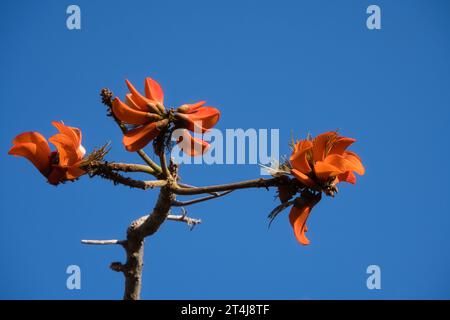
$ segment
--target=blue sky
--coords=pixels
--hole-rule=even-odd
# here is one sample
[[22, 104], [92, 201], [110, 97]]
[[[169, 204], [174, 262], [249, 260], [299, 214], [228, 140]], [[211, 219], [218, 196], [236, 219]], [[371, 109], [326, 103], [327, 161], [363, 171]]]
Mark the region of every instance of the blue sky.
[[[120, 1], [75, 1], [81, 7], [82, 29], [71, 31], [65, 28], [67, 1], [17, 1], [0, 4], [0, 34], [3, 48], [0, 61], [0, 85], [2, 96], [1, 155], [0, 249], [1, 255], [0, 298], [7, 299], [117, 299], [122, 297], [123, 276], [107, 269], [110, 262], [125, 259], [121, 248], [82, 246], [79, 239], [122, 238], [130, 221], [151, 211], [157, 192], [132, 190], [97, 179], [86, 178], [54, 188], [25, 160], [6, 155], [15, 134], [33, 129], [48, 136], [54, 133], [49, 121], [62, 120], [83, 130], [85, 147], [91, 149], [112, 140], [108, 160], [138, 162], [140, 158], [123, 150], [120, 133], [99, 102], [99, 90], [106, 86], [122, 97], [126, 92], [125, 77], [142, 87], [144, 77], [151, 76], [163, 85], [168, 106], [204, 99], [223, 112], [217, 128], [280, 128], [281, 154], [288, 154], [291, 132], [298, 138], [338, 128], [343, 135], [358, 139], [352, 149], [362, 156], [367, 172], [355, 185], [342, 185], [336, 199], [326, 198], [316, 206], [308, 223], [311, 246], [299, 246], [294, 238], [285, 211], [268, 230], [266, 216], [276, 204], [273, 190], [247, 190], [188, 208], [190, 216], [201, 218], [204, 223], [190, 232], [185, 225], [167, 221], [156, 235], [147, 240], [142, 295], [146, 299], [164, 298], [347, 299], [383, 299], [450, 298], [450, 227], [448, 122], [450, 118], [450, 9], [447, 1]], [[197, 185], [222, 183], [257, 177], [260, 169], [254, 165], [191, 166], [181, 168], [184, 181]], [[371, 31], [366, 28], [366, 7], [372, 3], [382, 7], [382, 30]], [[373, 263], [381, 267], [382, 290], [366, 289], [366, 268]], [[81, 266], [81, 290], [66, 289], [66, 267], [72, 264]]]

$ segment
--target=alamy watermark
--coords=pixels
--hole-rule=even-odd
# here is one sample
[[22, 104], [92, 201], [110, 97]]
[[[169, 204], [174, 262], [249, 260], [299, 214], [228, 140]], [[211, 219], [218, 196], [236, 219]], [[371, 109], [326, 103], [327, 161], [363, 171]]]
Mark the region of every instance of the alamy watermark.
[[369, 5], [365, 13], [370, 14], [366, 21], [366, 25], [369, 30], [380, 30], [381, 28], [381, 8], [377, 5]]
[[66, 27], [70, 30], [80, 30], [81, 28], [81, 10], [79, 6], [77, 5], [69, 5], [66, 10], [66, 14], [70, 15], [66, 18]]
[[[209, 147], [202, 156], [192, 157], [181, 151], [193, 148], [201, 148], [201, 145], [197, 145], [191, 146], [191, 141], [184, 139], [172, 149], [171, 156], [178, 164], [206, 164], [210, 165], [231, 164], [258, 164], [269, 167], [279, 163], [279, 129], [256, 129], [252, 128], [246, 129], [239, 128], [237, 129], [226, 129], [224, 132], [217, 129], [211, 129], [204, 133], [199, 132], [195, 132], [195, 137], [203, 140], [209, 143]], [[178, 142], [185, 134], [185, 129], [176, 129], [172, 134], [172, 141]], [[262, 167], [260, 171], [262, 175], [268, 175], [267, 170]], [[198, 150], [197, 154], [201, 154], [201, 150]]]
[[373, 289], [380, 290], [381, 288], [381, 268], [377, 265], [369, 265], [366, 270], [366, 273], [370, 275], [369, 276], [366, 281], [367, 288], [370, 290], [375, 290]]
[[66, 284], [67, 289], [72, 290], [80, 290], [81, 288], [81, 270], [79, 266], [77, 265], [69, 265], [66, 270], [66, 272], [69, 276], [67, 277]]

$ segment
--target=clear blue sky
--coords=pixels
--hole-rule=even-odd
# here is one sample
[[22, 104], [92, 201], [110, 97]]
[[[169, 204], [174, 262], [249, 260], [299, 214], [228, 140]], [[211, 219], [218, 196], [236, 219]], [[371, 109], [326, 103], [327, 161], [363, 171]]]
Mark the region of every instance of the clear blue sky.
[[[2, 47], [0, 63], [1, 131], [0, 298], [116, 299], [122, 296], [123, 276], [108, 269], [109, 262], [125, 259], [121, 247], [83, 247], [79, 239], [122, 238], [129, 222], [151, 210], [157, 192], [132, 190], [102, 180], [85, 178], [56, 188], [48, 184], [27, 161], [6, 155], [13, 137], [21, 131], [36, 130], [48, 136], [54, 133], [50, 120], [61, 120], [82, 129], [87, 150], [112, 140], [109, 160], [136, 162], [140, 159], [124, 150], [118, 129], [105, 114], [97, 93], [105, 85], [122, 97], [126, 92], [125, 77], [142, 87], [144, 77], [153, 76], [164, 86], [167, 104], [172, 106], [204, 98], [223, 112], [217, 128], [280, 128], [281, 154], [289, 154], [287, 143], [292, 131], [297, 137], [339, 128], [342, 134], [359, 139], [352, 149], [360, 154], [368, 171], [354, 186], [344, 185], [335, 199], [325, 198], [314, 210], [309, 222], [310, 247], [297, 245], [285, 212], [268, 231], [266, 216], [276, 204], [273, 191], [245, 190], [211, 202], [189, 207], [189, 214], [204, 221], [190, 233], [187, 226], [168, 221], [146, 245], [142, 298], [249, 298], [288, 299], [345, 298], [367, 299], [392, 298], [450, 298], [450, 221], [449, 188], [450, 52], [450, 6], [448, 1], [119, 1], [115, 2], [76, 0], [82, 11], [82, 31], [68, 31], [65, 24], [68, 1], [19, 1], [2, 2], [0, 6], [0, 32]], [[258, 176], [259, 168], [253, 165], [185, 166], [181, 173], [186, 182], [199, 185], [229, 182]], [[372, 32], [366, 28], [366, 7], [374, 3], [382, 8], [382, 30]], [[66, 290], [66, 267], [72, 263], [82, 267], [82, 290]], [[382, 290], [366, 289], [366, 268], [373, 263], [382, 267]]]

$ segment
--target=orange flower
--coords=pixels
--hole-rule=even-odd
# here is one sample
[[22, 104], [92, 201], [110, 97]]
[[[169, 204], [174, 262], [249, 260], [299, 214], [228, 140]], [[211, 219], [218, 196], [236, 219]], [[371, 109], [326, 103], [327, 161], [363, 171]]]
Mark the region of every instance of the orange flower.
[[[192, 104], [185, 104], [174, 110], [167, 111], [163, 104], [164, 100], [164, 94], [160, 85], [154, 80], [150, 78], [146, 78], [145, 83], [145, 96], [141, 95], [127, 79], [126, 82], [130, 92], [126, 96], [126, 103], [122, 102], [119, 98], [114, 98], [112, 109], [114, 115], [121, 121], [134, 127], [124, 135], [123, 142], [127, 150], [132, 152], [141, 149], [158, 136], [164, 128], [167, 128], [171, 122], [174, 124], [174, 129], [181, 128], [203, 133], [214, 126], [219, 119], [220, 113], [217, 109], [204, 106], [205, 102], [203, 101]], [[192, 156], [202, 154], [208, 149], [209, 144], [201, 139], [192, 137], [187, 131], [182, 133], [177, 143], [183, 142], [181, 149]]]
[[354, 184], [356, 180], [355, 172], [362, 175], [366, 172], [360, 158], [355, 153], [345, 150], [357, 140], [339, 136], [337, 132], [326, 132], [313, 139], [300, 140], [295, 146], [292, 154], [290, 160], [292, 167], [291, 172], [296, 178], [307, 186], [314, 189], [321, 190], [328, 190], [332, 196], [334, 188], [337, 183], [343, 181]]
[[193, 137], [186, 129], [198, 133], [204, 133], [213, 127], [219, 121], [220, 113], [216, 108], [205, 106], [206, 101], [201, 101], [193, 104], [185, 104], [176, 109], [175, 116], [175, 128], [180, 128], [184, 129], [180, 138], [177, 142], [179, 145], [181, 150], [191, 156], [201, 155], [207, 151], [210, 146], [207, 142], [200, 138]]
[[220, 112], [215, 108], [207, 106], [204, 106], [206, 102], [205, 101], [201, 101], [193, 104], [187, 104], [180, 106], [182, 107], [177, 108], [175, 116], [180, 120], [178, 123], [178, 127], [188, 129], [193, 132], [201, 132], [203, 133], [212, 128], [219, 120], [220, 116]]
[[[357, 140], [339, 136], [337, 132], [326, 132], [313, 139], [311, 138], [297, 142], [290, 158], [291, 167], [291, 173], [302, 183], [313, 190], [304, 189], [300, 197], [295, 199], [289, 215], [289, 219], [294, 231], [295, 237], [301, 244], [306, 245], [310, 243], [305, 234], [307, 230], [306, 222], [310, 214], [312, 209], [320, 200], [322, 190], [325, 194], [333, 196], [337, 191], [336, 184], [342, 181], [348, 182], [353, 184], [357, 181], [354, 172], [362, 175], [366, 172], [360, 158], [355, 153], [345, 150]], [[279, 197], [282, 202], [287, 202], [293, 195], [288, 193], [284, 190], [279, 190]]]
[[57, 151], [52, 152], [46, 139], [39, 132], [25, 132], [15, 137], [13, 141], [13, 147], [9, 150], [8, 154], [27, 158], [47, 179], [50, 184], [56, 185], [67, 180], [74, 180], [82, 175], [86, 172], [78, 167], [86, 152], [84, 148], [81, 144], [82, 136], [81, 131], [77, 128], [64, 125], [63, 122], [54, 122], [51, 123], [58, 129], [59, 133], [52, 136], [48, 140], [56, 147]]

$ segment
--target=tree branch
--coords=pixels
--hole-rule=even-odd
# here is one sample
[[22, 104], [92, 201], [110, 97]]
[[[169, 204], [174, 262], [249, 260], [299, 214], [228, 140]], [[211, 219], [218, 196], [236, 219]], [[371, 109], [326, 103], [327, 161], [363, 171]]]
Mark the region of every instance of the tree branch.
[[213, 199], [221, 197], [226, 195], [234, 191], [235, 190], [229, 190], [222, 193], [215, 193], [209, 196], [207, 196], [195, 199], [184, 201], [180, 201], [174, 200], [172, 204], [174, 206], [186, 206], [202, 202]]
[[127, 258], [125, 265], [119, 262], [115, 262], [110, 265], [112, 269], [123, 273], [125, 277], [125, 285], [124, 300], [138, 300], [140, 296], [142, 280], [143, 258], [144, 250], [144, 239], [149, 236], [153, 235], [159, 228], [163, 222], [167, 219], [172, 201], [174, 200], [175, 196], [168, 187], [162, 187], [156, 204], [151, 214], [142, 217], [132, 222], [128, 228], [126, 244], [124, 246]]
[[182, 222], [187, 223], [187, 224], [190, 228], [192, 230], [194, 226], [201, 223], [201, 219], [199, 219], [191, 218], [184, 214], [180, 215], [169, 215], [167, 216], [167, 220]]
[[126, 244], [126, 240], [81, 240], [82, 245], [83, 244], [92, 245], [124, 245]]
[[145, 190], [151, 188], [158, 187], [162, 187], [167, 184], [167, 180], [157, 180], [149, 181], [135, 180], [131, 178], [122, 175], [116, 172], [119, 168], [124, 169], [134, 170], [143, 169], [144, 167], [149, 168], [141, 165], [122, 164], [118, 164], [101, 162], [91, 162], [86, 165], [82, 168], [88, 172], [90, 176], [99, 176], [105, 179], [113, 181], [114, 184], [120, 184], [128, 186], [134, 188]]
[[245, 181], [227, 184], [209, 186], [201, 187], [180, 187], [178, 184], [173, 187], [173, 193], [180, 195], [195, 195], [199, 194], [217, 192], [233, 190], [249, 188], [259, 188], [263, 187], [266, 188], [274, 186], [289, 185], [287, 184], [297, 183], [298, 180], [293, 180], [286, 176], [281, 176], [267, 179], [263, 179], [263, 178]]
[[138, 172], [152, 174], [152, 175], [155, 173], [153, 169], [146, 165], [136, 164], [121, 163], [111, 162], [103, 162], [102, 165], [107, 166], [112, 170], [116, 171], [127, 172]]

